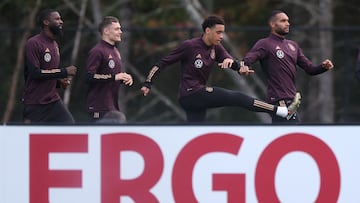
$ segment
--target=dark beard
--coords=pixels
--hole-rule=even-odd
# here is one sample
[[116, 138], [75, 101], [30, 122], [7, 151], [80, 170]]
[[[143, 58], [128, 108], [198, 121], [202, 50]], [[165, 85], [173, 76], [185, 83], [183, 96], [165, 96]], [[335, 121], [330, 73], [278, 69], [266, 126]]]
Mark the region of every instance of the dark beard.
[[52, 33], [56, 36], [61, 36], [59, 37], [63, 36], [63, 32], [62, 29], [57, 26], [53, 25], [50, 25], [49, 28]]
[[283, 36], [284, 36], [288, 34], [289, 33], [281, 30], [277, 30], [275, 31], [278, 35]]

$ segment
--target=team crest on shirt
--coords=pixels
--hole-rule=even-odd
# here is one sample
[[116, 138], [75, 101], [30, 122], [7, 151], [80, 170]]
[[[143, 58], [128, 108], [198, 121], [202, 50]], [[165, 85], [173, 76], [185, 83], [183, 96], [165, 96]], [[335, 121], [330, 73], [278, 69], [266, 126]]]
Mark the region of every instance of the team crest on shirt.
[[281, 59], [284, 58], [284, 54], [285, 55], [283, 51], [281, 50], [277, 50], [276, 53], [277, 57]]
[[44, 61], [46, 62], [50, 62], [52, 57], [51, 58], [51, 54], [48, 52], [47, 51], [44, 55]]
[[112, 69], [115, 67], [115, 61], [112, 59], [110, 59], [108, 63], [108, 67]]
[[215, 51], [213, 47], [210, 52], [210, 56], [212, 60], [213, 59], [214, 61], [215, 57]]
[[194, 63], [195, 67], [199, 69], [203, 67], [203, 61], [200, 59], [196, 59]]
[[288, 43], [289, 48], [293, 51], [295, 51], [296, 50], [294, 46], [290, 43]]

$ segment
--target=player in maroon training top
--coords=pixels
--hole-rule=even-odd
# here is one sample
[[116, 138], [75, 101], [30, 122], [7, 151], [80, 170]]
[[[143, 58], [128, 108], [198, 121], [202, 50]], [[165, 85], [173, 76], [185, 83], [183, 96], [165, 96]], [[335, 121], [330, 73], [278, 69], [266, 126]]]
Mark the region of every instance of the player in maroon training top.
[[103, 20], [99, 26], [99, 30], [102, 40], [89, 51], [87, 62], [87, 80], [89, 83], [89, 88], [87, 98], [87, 107], [92, 121], [96, 121], [102, 118], [107, 113], [113, 111], [119, 111], [118, 99], [118, 95], [120, 84], [124, 83], [125, 84], [131, 86], [133, 82], [132, 76], [124, 72], [121, 72], [121, 57], [119, 52], [115, 45], [116, 43], [121, 41], [121, 27], [119, 21], [116, 17], [108, 16], [103, 18]]
[[[305, 56], [297, 43], [287, 39], [285, 37], [289, 32], [289, 27], [290, 25], [288, 16], [282, 11], [276, 10], [271, 13], [269, 20], [269, 24], [271, 31], [270, 35], [266, 38], [259, 40], [245, 56], [243, 60], [245, 66], [240, 68], [240, 74], [249, 72], [249, 66], [259, 60], [264, 71], [267, 77], [267, 102], [278, 105], [290, 105], [296, 95], [297, 91], [295, 84], [295, 79], [298, 65], [301, 68], [307, 73], [311, 75], [316, 75], [333, 68], [333, 65], [331, 61], [327, 59], [323, 61], [321, 65], [315, 65]], [[273, 116], [273, 122], [285, 122], [296, 123], [300, 122], [300, 117], [295, 113], [290, 120]], [[295, 98], [297, 101], [299, 98]]]
[[202, 27], [204, 32], [202, 36], [184, 41], [176, 49], [171, 52], [152, 67], [141, 90], [145, 96], [149, 93], [154, 76], [169, 65], [179, 61], [181, 62], [181, 78], [178, 95], [180, 104], [187, 114], [187, 121], [192, 122], [202, 122], [205, 118], [207, 109], [212, 108], [226, 106], [240, 106], [252, 111], [265, 112], [283, 117], [287, 117], [288, 111], [286, 107], [278, 107], [250, 97], [240, 92], [225, 89], [218, 87], [211, 87], [206, 84], [213, 65], [218, 64], [223, 68], [228, 68], [235, 67], [236, 64], [233, 59], [221, 44], [225, 29], [225, 24], [222, 18], [217, 16], [210, 16], [203, 21]]
[[24, 105], [23, 118], [25, 123], [44, 122], [57, 122], [74, 123], [74, 119], [62, 102], [59, 94], [56, 89], [57, 84], [65, 88], [70, 84], [70, 80], [66, 77], [75, 75], [77, 69], [75, 66], [71, 66], [64, 68], [59, 68], [60, 60], [59, 48], [55, 38], [61, 35], [63, 22], [58, 11], [50, 9], [46, 9], [39, 13], [39, 22], [42, 29], [41, 33], [32, 37], [27, 41], [25, 49], [25, 67], [24, 71], [25, 81], [25, 85], [22, 98]]

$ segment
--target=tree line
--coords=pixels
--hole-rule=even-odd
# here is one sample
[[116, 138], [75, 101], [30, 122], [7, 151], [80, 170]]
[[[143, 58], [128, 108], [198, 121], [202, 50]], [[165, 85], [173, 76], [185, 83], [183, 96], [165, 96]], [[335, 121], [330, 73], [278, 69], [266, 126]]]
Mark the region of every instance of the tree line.
[[[152, 64], [183, 40], [201, 34], [200, 25], [203, 18], [213, 13], [223, 16], [226, 22], [227, 36], [223, 42], [233, 56], [240, 59], [259, 38], [266, 37], [268, 33], [266, 22], [267, 14], [273, 9], [282, 9], [288, 13], [292, 28], [289, 38], [299, 42], [305, 54], [317, 64], [324, 58], [331, 58], [335, 65], [335, 70], [322, 76], [309, 77], [299, 71], [297, 82], [304, 98], [300, 109], [304, 122], [317, 123], [357, 122], [360, 111], [356, 101], [360, 96], [357, 87], [358, 83], [352, 75], [356, 57], [360, 19], [356, 18], [359, 10], [359, 2], [352, 0], [346, 2], [338, 0], [296, 1], [284, 0], [257, 1], [251, 0], [240, 1], [230, 0], [226, 1], [176, 0], [123, 0], [111, 1], [107, 0], [47, 1], [38, 0], [34, 1], [6, 0], [0, 4], [1, 15], [0, 22], [0, 35], [2, 40], [0, 48], [2, 69], [0, 74], [1, 84], [0, 112], [3, 122], [21, 122], [22, 105], [20, 101], [23, 83], [23, 50], [26, 39], [40, 31], [35, 22], [37, 12], [44, 8], [54, 8], [59, 10], [64, 21], [64, 37], [59, 40], [62, 62], [63, 66], [74, 64], [80, 68], [71, 88], [62, 92], [63, 98], [77, 121], [86, 123], [87, 117], [85, 103], [87, 87], [85, 80], [85, 61], [89, 50], [99, 39], [97, 25], [103, 16], [110, 15], [119, 17], [124, 31], [123, 40], [119, 45], [125, 69], [134, 76], [135, 84], [132, 88], [122, 88], [120, 98], [121, 108], [127, 116], [129, 122], [140, 123], [176, 123], [184, 121], [185, 116], [177, 102], [176, 97], [179, 74], [179, 64], [171, 66], [158, 78], [150, 96], [144, 98], [139, 90], [146, 74]], [[257, 98], [265, 98], [266, 85], [260, 67], [255, 65], [255, 74], [250, 77], [241, 77], [232, 72], [215, 69], [210, 80], [212, 84], [240, 90]], [[209, 111], [208, 120], [216, 122], [255, 123], [267, 123], [270, 119], [267, 114], [255, 113], [237, 108], [221, 108]]]

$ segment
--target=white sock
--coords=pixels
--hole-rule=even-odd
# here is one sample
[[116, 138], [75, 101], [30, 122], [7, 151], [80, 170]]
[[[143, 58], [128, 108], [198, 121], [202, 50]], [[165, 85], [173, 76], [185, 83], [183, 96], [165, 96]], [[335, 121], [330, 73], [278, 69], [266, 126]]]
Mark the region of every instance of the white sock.
[[284, 118], [288, 115], [288, 108], [283, 106], [278, 106], [277, 108], [276, 115]]

